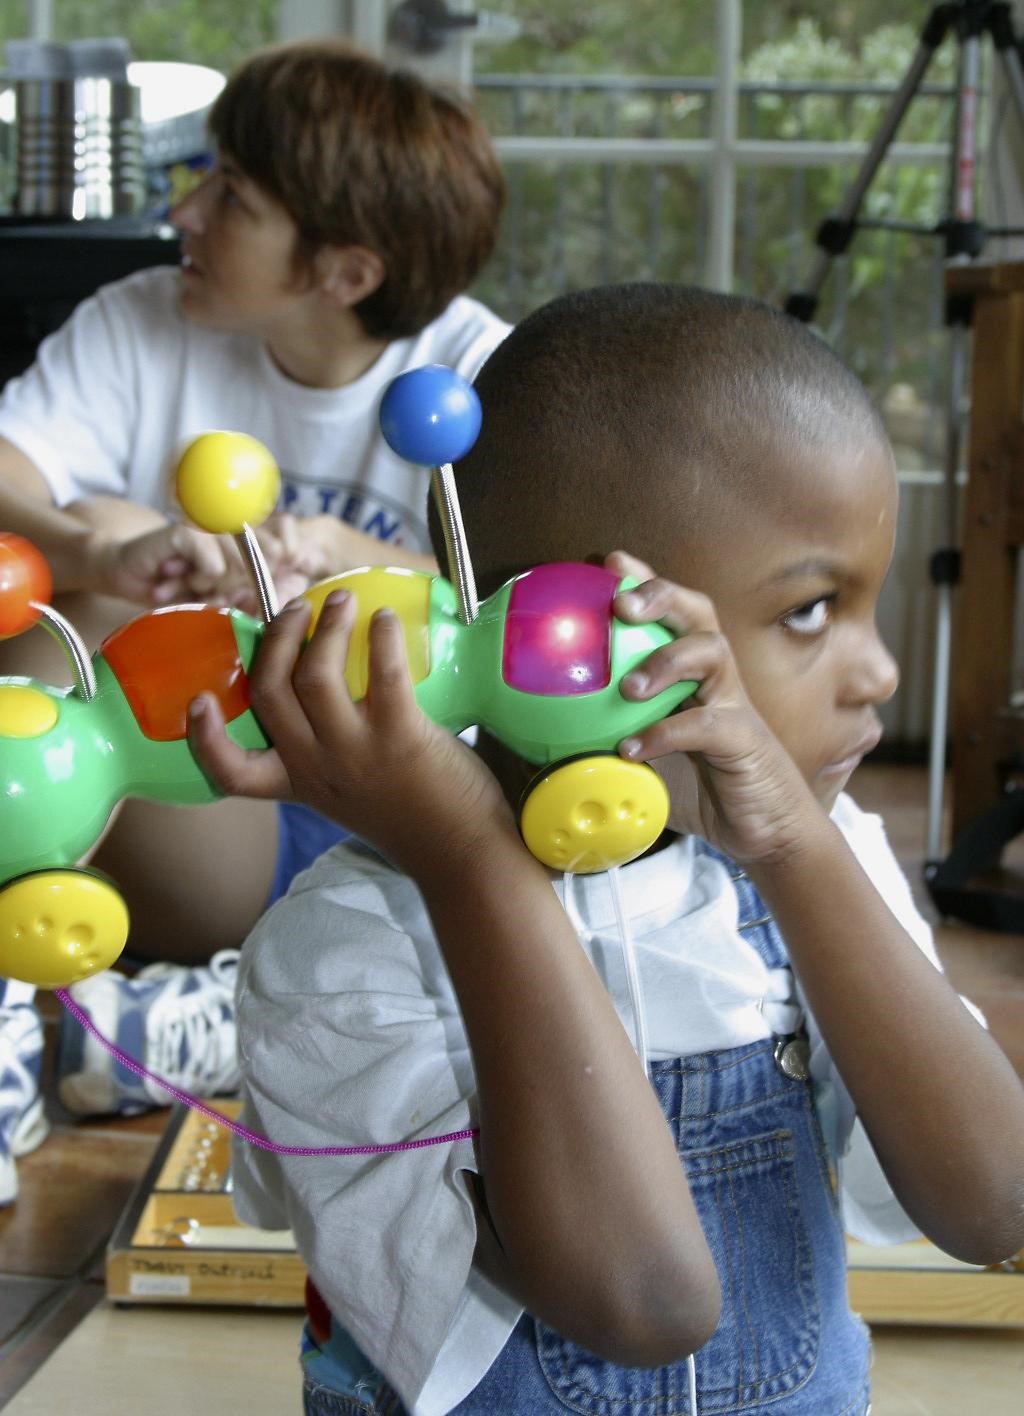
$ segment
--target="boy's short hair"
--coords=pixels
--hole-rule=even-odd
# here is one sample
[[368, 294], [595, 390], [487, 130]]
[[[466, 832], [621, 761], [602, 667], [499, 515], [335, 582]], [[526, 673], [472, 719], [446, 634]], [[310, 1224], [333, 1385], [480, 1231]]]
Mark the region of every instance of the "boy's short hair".
[[208, 124], [216, 144], [236, 161], [244, 173], [286, 209], [299, 229], [298, 261], [309, 261], [322, 245], [360, 245], [375, 251], [386, 265], [382, 285], [354, 308], [369, 335], [391, 339], [418, 332], [469, 286], [493, 252], [504, 199], [504, 178], [486, 131], [467, 96], [455, 89], [428, 83], [410, 71], [392, 68], [343, 40], [319, 39], [268, 46], [255, 52], [233, 74], [212, 107]]
[[[767, 506], [788, 492], [774, 484], [787, 457], [885, 440], [884, 428], [862, 384], [834, 352], [806, 326], [764, 302], [681, 285], [640, 283], [591, 288], [554, 299], [522, 321], [490, 355], [474, 382], [483, 410], [478, 442], [455, 468], [461, 506], [478, 587], [483, 596], [526, 567], [547, 561], [596, 559], [619, 547], [663, 568], [676, 564], [685, 546], [714, 545], [721, 534], [720, 517], [748, 504]], [[431, 508], [431, 540], [443, 566], [443, 546], [436, 515]]]

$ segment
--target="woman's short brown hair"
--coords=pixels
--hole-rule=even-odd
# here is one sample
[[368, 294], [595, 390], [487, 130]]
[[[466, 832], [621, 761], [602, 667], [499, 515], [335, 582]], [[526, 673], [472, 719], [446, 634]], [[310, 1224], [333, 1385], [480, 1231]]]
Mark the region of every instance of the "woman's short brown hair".
[[418, 332], [470, 285], [493, 251], [504, 198], [504, 180], [488, 136], [470, 101], [456, 89], [428, 83], [410, 71], [392, 68], [343, 40], [319, 39], [271, 46], [253, 53], [232, 76], [211, 109], [209, 128], [215, 141], [253, 181], [284, 206], [298, 227], [300, 257], [310, 258], [323, 245], [360, 245], [375, 251], [385, 263], [382, 285], [354, 308], [369, 335], [393, 339]]

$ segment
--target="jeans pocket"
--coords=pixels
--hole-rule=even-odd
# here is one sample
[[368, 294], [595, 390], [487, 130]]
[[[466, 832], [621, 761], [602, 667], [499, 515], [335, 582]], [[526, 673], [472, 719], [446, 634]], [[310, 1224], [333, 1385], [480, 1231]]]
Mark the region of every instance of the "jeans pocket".
[[373, 1416], [374, 1407], [352, 1397], [323, 1386], [307, 1377], [303, 1379], [303, 1416]]
[[305, 1373], [303, 1380], [303, 1416], [402, 1416], [403, 1409], [394, 1393], [385, 1387], [375, 1395], [368, 1390], [365, 1398], [352, 1392], [346, 1393], [324, 1386]]
[[547, 1385], [561, 1407], [584, 1416], [691, 1416], [685, 1363], [656, 1368], [626, 1368], [607, 1362], [564, 1338], [538, 1320], [536, 1324], [537, 1359]]
[[723, 1311], [716, 1331], [696, 1357], [702, 1416], [724, 1416], [754, 1408], [799, 1389], [813, 1374], [818, 1361], [822, 1320], [815, 1280], [812, 1242], [802, 1209], [792, 1131], [780, 1130], [722, 1146], [685, 1154], [690, 1189], [720, 1276]]
[[[694, 1202], [719, 1273], [723, 1311], [714, 1335], [696, 1355], [700, 1416], [721, 1416], [759, 1409], [800, 1388], [814, 1373], [819, 1355], [821, 1324], [810, 1235], [802, 1213], [792, 1132], [779, 1130], [707, 1149], [685, 1152], [684, 1159]], [[686, 1361], [659, 1368], [625, 1368], [603, 1361], [537, 1322], [538, 1360], [551, 1391], [569, 1410], [591, 1416], [688, 1416], [689, 1407]]]

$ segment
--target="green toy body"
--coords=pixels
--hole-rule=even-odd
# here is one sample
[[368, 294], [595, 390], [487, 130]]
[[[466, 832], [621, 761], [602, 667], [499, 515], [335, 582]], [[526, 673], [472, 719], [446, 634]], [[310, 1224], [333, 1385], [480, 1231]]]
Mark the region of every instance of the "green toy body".
[[[84, 952], [79, 940], [96, 932], [91, 920], [95, 882], [75, 867], [95, 844], [116, 805], [129, 796], [182, 806], [212, 802], [218, 795], [192, 757], [187, 738], [187, 707], [200, 691], [217, 694], [232, 739], [249, 750], [269, 746], [249, 701], [248, 679], [265, 627], [239, 610], [182, 605], [142, 615], [111, 636], [92, 659], [97, 692], [91, 697], [24, 678], [0, 680], [0, 972], [51, 987], [106, 966], [124, 944]], [[356, 598], [357, 616], [345, 672], [354, 697], [365, 683], [368, 622], [377, 608], [390, 604], [404, 623], [417, 702], [430, 718], [453, 733], [479, 724], [528, 761], [542, 767], [585, 755], [591, 763], [678, 706], [697, 686], [684, 682], [645, 702], [629, 701], [620, 692], [621, 678], [671, 637], [661, 625], [629, 625], [615, 617], [611, 601], [625, 584], [596, 566], [542, 566], [506, 584], [482, 604], [472, 624], [459, 620], [453, 586], [439, 577], [375, 568], [334, 577], [307, 592], [316, 612], [331, 589], [348, 588]], [[633, 783], [620, 784], [621, 773], [649, 769], [611, 757], [612, 786], [583, 781], [526, 842], [547, 863], [569, 869], [606, 869], [612, 857], [572, 841], [598, 815], [629, 817], [628, 829], [651, 833], [648, 807], [637, 807]], [[48, 940], [45, 966], [28, 946], [35, 935]], [[629, 837], [627, 859], [646, 847]], [[580, 818], [575, 799], [582, 791], [587, 810]]]

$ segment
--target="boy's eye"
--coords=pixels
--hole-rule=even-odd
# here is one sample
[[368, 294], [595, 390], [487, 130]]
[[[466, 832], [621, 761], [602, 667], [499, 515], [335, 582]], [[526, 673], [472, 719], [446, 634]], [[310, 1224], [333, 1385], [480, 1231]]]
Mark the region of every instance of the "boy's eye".
[[821, 633], [831, 623], [835, 594], [827, 594], [807, 602], [783, 616], [782, 623], [788, 629], [796, 633], [809, 636]]

